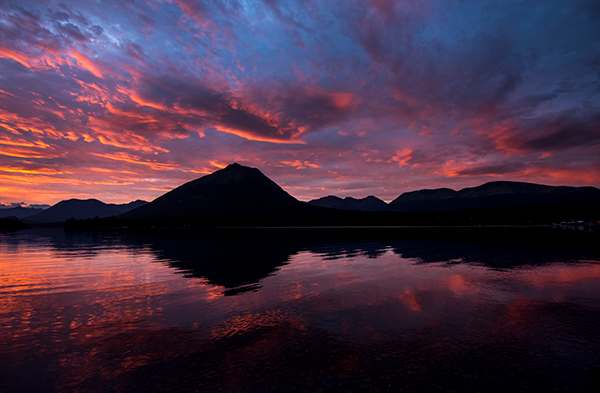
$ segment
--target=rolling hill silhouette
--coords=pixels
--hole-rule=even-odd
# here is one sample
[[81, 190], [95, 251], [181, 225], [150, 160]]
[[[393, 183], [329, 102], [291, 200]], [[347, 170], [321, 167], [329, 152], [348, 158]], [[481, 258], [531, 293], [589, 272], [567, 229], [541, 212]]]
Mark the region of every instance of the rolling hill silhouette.
[[343, 199], [332, 195], [312, 200], [308, 202], [311, 205], [342, 210], [372, 211], [383, 211], [388, 210], [388, 204], [374, 196], [369, 196], [361, 199], [357, 199], [352, 197], [347, 197]]
[[118, 218], [132, 220], [139, 219], [156, 220], [211, 218], [219, 219], [251, 217], [263, 220], [280, 217], [296, 216], [306, 212], [314, 212], [317, 208], [297, 200], [257, 169], [244, 166], [234, 163], [223, 169], [184, 184], [163, 195], [146, 205], [123, 214]]
[[148, 203], [142, 200], [138, 200], [125, 204], [107, 204], [95, 199], [82, 200], [76, 199], [69, 200], [61, 201], [47, 209], [35, 215], [24, 218], [23, 221], [30, 223], [54, 223], [63, 222], [70, 218], [79, 219], [77, 220], [93, 218], [97, 216], [101, 218], [106, 217], [117, 216], [128, 211]]
[[473, 209], [554, 204], [590, 201], [600, 201], [600, 189], [593, 187], [583, 187], [549, 186], [530, 183], [503, 181], [494, 181], [479, 186], [456, 191], [446, 188], [427, 190], [422, 190], [404, 193], [389, 204], [389, 210], [401, 212], [434, 211], [446, 211], [464, 209]]

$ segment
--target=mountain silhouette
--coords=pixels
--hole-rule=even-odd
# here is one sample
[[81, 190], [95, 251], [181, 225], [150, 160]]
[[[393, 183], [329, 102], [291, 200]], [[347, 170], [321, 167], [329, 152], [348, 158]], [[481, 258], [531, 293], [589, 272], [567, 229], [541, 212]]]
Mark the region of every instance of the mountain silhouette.
[[0, 209], [0, 218], [7, 218], [12, 217], [22, 219], [39, 213], [44, 211], [46, 209], [38, 208], [25, 208], [21, 206], [16, 206], [18, 207]]
[[97, 216], [101, 218], [106, 217], [116, 216], [148, 203], [142, 200], [138, 200], [125, 204], [107, 204], [95, 199], [82, 200], [78, 199], [71, 199], [69, 200], [61, 201], [47, 209], [37, 214], [25, 218], [24, 221], [28, 223], [54, 223], [63, 222], [70, 218], [81, 219], [93, 218]]
[[522, 182], [494, 181], [479, 186], [456, 191], [446, 188], [408, 192], [401, 195], [389, 204], [389, 210], [401, 212], [422, 211], [444, 211], [464, 209], [487, 208], [540, 205], [589, 201], [600, 201], [600, 189], [593, 187], [583, 187], [549, 186]]
[[383, 211], [388, 210], [388, 205], [382, 200], [374, 196], [369, 196], [361, 199], [357, 199], [352, 197], [347, 197], [343, 199], [332, 195], [312, 200], [307, 203], [311, 205], [342, 210], [372, 211]]
[[257, 169], [244, 166], [234, 163], [223, 169], [184, 184], [163, 195], [146, 205], [123, 214], [118, 218], [125, 219], [142, 219], [151, 220], [182, 219], [240, 217], [267, 217], [297, 215], [317, 208], [297, 200]]
[[[374, 226], [420, 226], [541, 224], [576, 220], [593, 221], [600, 217], [600, 190], [594, 187], [558, 187], [527, 183], [499, 181], [457, 191], [446, 188], [431, 190], [421, 190], [402, 194], [383, 210], [386, 203], [372, 196], [364, 199], [329, 197], [307, 203], [297, 200], [259, 170], [234, 163], [213, 173], [186, 183], [166, 193], [149, 203], [118, 215], [114, 211], [90, 213], [90, 209], [86, 209], [86, 214], [78, 214], [75, 206], [63, 210], [59, 217], [47, 217], [59, 208], [60, 203], [37, 215], [25, 219], [27, 223], [63, 221], [71, 217], [77, 218], [64, 224], [70, 228], [111, 228], [180, 227], [213, 228], [218, 227]], [[95, 220], [81, 220], [97, 216], [102, 217], [114, 217]], [[80, 201], [101, 204], [98, 200]]]
[[29, 228], [29, 225], [26, 224], [18, 220], [19, 219], [0, 218], [0, 231], [5, 230], [12, 230]]

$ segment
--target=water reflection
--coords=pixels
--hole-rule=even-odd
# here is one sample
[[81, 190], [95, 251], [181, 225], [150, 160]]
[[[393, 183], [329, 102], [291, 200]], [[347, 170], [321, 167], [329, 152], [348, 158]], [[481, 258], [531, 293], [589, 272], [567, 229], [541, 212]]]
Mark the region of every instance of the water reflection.
[[257, 284], [260, 280], [270, 275], [289, 261], [290, 256], [299, 252], [298, 244], [284, 239], [266, 239], [255, 235], [237, 236], [224, 236], [187, 234], [183, 236], [173, 236], [155, 235], [149, 238], [144, 236], [145, 245], [156, 255], [157, 259], [166, 261], [170, 266], [179, 270], [184, 273], [186, 277], [195, 277], [204, 278], [209, 283], [221, 286], [229, 289], [223, 293], [229, 295], [241, 293], [247, 290], [254, 290], [260, 288]]
[[150, 233], [95, 233], [55, 231], [0, 234], [0, 363], [0, 391], [212, 391], [251, 392], [276, 391], [306, 392], [389, 391], [593, 391], [600, 381], [600, 254], [594, 238], [563, 236], [562, 232], [497, 230], [484, 233], [475, 229], [443, 231], [294, 231], [245, 231]]
[[29, 231], [25, 236], [14, 234], [3, 235], [1, 246], [4, 253], [17, 252], [31, 245], [46, 245], [55, 259], [74, 258], [93, 258], [106, 252], [124, 249], [132, 255], [148, 253], [191, 278], [203, 278], [206, 282], [225, 288], [224, 294], [230, 295], [260, 288], [259, 282], [274, 273], [300, 252], [309, 252], [320, 255], [324, 261], [362, 256], [375, 259], [390, 251], [397, 255], [414, 263], [472, 264], [497, 269], [510, 269], [564, 262], [577, 263], [581, 261], [600, 259], [597, 237], [584, 234], [578, 235], [546, 229], [487, 228], [455, 228], [450, 230], [440, 229], [410, 229], [373, 231], [313, 230], [221, 230], [217, 233], [184, 231], [173, 233], [158, 232], [142, 233], [111, 233], [70, 231]]
[[363, 257], [374, 259], [391, 252], [414, 263], [472, 264], [497, 269], [510, 269], [555, 264], [559, 262], [577, 263], [589, 260], [600, 260], [600, 249], [597, 245], [597, 236], [570, 236], [564, 232], [540, 229], [490, 228], [456, 228], [452, 230], [414, 229], [401, 229], [391, 234], [387, 231], [373, 232], [332, 231], [324, 230], [314, 232], [300, 229], [283, 231], [279, 230], [258, 229], [253, 232], [242, 230], [223, 230], [218, 233], [181, 233], [174, 235], [157, 234], [127, 238], [131, 245], [138, 247], [145, 245], [161, 260], [167, 261], [170, 266], [180, 270], [190, 277], [204, 278], [210, 283], [225, 287], [224, 294], [231, 295], [260, 288], [260, 280], [274, 273], [294, 256], [302, 252], [308, 252], [320, 255], [323, 261]]

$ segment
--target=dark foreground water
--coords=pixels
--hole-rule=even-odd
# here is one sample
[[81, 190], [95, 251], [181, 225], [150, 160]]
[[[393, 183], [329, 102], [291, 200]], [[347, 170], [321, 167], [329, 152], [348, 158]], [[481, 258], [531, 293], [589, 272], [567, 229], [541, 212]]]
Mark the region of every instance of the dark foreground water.
[[248, 230], [212, 232], [98, 233], [30, 230], [0, 233], [0, 392], [129, 392], [152, 391], [246, 392], [322, 392], [445, 391], [468, 392], [596, 391], [600, 386], [600, 249], [597, 235], [559, 231], [475, 228], [471, 229], [357, 231], [345, 230]]

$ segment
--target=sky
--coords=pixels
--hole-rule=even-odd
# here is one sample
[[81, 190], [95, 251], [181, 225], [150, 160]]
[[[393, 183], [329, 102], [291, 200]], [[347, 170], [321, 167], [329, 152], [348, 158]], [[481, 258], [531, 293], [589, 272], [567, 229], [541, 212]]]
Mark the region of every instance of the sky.
[[388, 202], [407, 190], [447, 187], [458, 190], [497, 180], [524, 181], [551, 185], [600, 186], [600, 3], [596, 0], [308, 0], [296, 1], [274, 0], [97, 0], [1, 0], [0, 5], [0, 206], [50, 204], [69, 198], [96, 198], [108, 203], [124, 203], [137, 199], [151, 200], [180, 185], [236, 162], [258, 168], [300, 201], [329, 195], [361, 197], [374, 195]]

